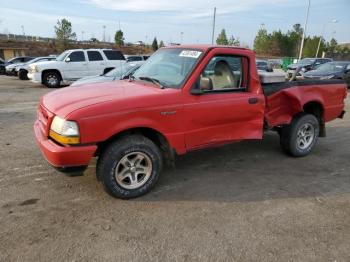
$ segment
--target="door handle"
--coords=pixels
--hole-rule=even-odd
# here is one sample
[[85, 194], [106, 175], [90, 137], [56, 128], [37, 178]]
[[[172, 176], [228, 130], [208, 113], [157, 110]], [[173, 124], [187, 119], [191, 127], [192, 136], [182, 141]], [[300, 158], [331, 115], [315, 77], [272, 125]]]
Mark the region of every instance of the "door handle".
[[259, 99], [255, 97], [253, 98], [249, 98], [248, 101], [249, 104], [257, 104], [259, 100]]

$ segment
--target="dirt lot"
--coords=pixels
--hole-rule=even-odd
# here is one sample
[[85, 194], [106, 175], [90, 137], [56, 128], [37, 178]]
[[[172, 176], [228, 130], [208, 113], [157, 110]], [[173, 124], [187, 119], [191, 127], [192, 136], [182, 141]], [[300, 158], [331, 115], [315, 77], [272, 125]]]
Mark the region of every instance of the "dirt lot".
[[34, 141], [32, 126], [39, 97], [50, 90], [31, 83], [0, 75], [0, 261], [339, 261], [350, 261], [350, 114], [343, 120], [336, 120], [328, 125], [328, 137], [320, 140], [314, 152], [306, 158], [296, 159], [284, 155], [280, 150], [278, 136], [273, 133], [266, 134], [263, 141], [250, 141], [194, 153], [178, 158], [176, 169], [165, 170], [158, 185], [150, 194], [134, 200], [124, 201], [112, 198], [105, 193], [95, 177], [95, 162], [91, 163], [84, 176], [71, 178], [57, 172], [45, 162]]

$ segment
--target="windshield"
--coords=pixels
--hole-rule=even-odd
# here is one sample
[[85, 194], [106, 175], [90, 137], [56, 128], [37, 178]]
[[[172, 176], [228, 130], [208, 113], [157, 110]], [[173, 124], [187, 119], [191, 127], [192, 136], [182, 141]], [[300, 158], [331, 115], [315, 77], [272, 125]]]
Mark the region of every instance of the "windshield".
[[141, 80], [147, 78], [151, 78], [155, 80], [165, 87], [170, 87], [179, 88], [183, 82], [189, 74], [199, 59], [203, 52], [198, 50], [192, 50], [180, 48], [166, 48], [164, 49], [160, 49], [149, 58], [144, 65], [137, 70], [133, 76], [137, 79]]
[[104, 75], [104, 76], [109, 77], [121, 77], [125, 72], [129, 70], [132, 66], [128, 64], [121, 64], [121, 66], [112, 70], [105, 74]]
[[40, 58], [36, 58], [32, 59], [28, 61], [25, 63], [23, 64], [30, 64], [38, 61]]
[[58, 61], [63, 61], [69, 53], [69, 51], [65, 51], [59, 55], [56, 59]]
[[305, 58], [301, 60], [297, 63], [302, 64], [311, 64], [315, 62], [315, 59]]
[[323, 72], [337, 72], [343, 70], [345, 68], [346, 64], [340, 63], [327, 63], [320, 65], [316, 70], [316, 71]]

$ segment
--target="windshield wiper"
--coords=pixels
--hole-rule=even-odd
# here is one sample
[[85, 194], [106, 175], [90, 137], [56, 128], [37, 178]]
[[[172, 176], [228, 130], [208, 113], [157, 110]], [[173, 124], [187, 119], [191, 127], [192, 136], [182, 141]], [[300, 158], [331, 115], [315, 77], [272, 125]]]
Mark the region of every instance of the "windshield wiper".
[[161, 82], [157, 79], [145, 76], [140, 76], [142, 77], [137, 77], [141, 80], [148, 81], [153, 83], [157, 85], [162, 89], [165, 87], [160, 83]]

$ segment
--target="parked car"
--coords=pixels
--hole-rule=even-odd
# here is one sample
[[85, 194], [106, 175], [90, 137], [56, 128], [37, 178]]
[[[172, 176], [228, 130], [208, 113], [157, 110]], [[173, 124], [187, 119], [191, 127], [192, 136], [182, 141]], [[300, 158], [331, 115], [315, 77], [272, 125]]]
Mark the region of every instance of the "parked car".
[[321, 65], [314, 70], [309, 71], [303, 74], [304, 79], [319, 79], [323, 80], [328, 79], [342, 79], [346, 81], [349, 88], [350, 86], [350, 61], [339, 61], [335, 62], [331, 62]]
[[301, 72], [305, 72], [316, 69], [319, 65], [329, 62], [330, 62], [334, 61], [330, 58], [304, 58], [297, 62], [292, 64], [287, 67], [288, 68], [287, 72], [289, 79], [299, 67], [301, 68]]
[[1, 72], [2, 68], [5, 68], [3, 67], [5, 63], [5, 62], [1, 57], [0, 59], [0, 74], [3, 74], [2, 70]]
[[35, 58], [33, 57], [28, 56], [24, 56], [22, 57], [15, 57], [7, 61], [6, 60], [4, 64], [0, 64], [0, 74], [5, 74], [6, 72], [6, 66], [13, 64], [24, 63], [25, 63]]
[[129, 62], [145, 61], [149, 58], [149, 55], [125, 55], [126, 61]]
[[263, 60], [256, 60], [256, 66], [258, 70], [266, 71], [268, 72], [272, 72], [273, 70], [271, 65], [269, 65], [269, 63], [267, 61]]
[[31, 60], [26, 63], [20, 64], [16, 64], [15, 67], [15, 75], [16, 75], [22, 80], [28, 80], [28, 76], [27, 75], [30, 68], [30, 65], [33, 63], [48, 61], [52, 61], [56, 60], [56, 57], [54, 56], [49, 56], [47, 57], [38, 57]]
[[108, 82], [118, 80], [127, 79], [145, 62], [137, 62], [133, 63], [129, 63], [125, 64], [106, 73], [102, 75], [92, 76], [82, 78], [72, 83], [71, 86], [83, 85], [87, 84], [103, 82]]
[[[37, 142], [46, 160], [59, 170], [73, 174], [84, 172], [92, 157], [97, 157], [97, 179], [101, 182], [108, 193], [116, 197], [127, 199], [140, 196], [150, 191], [155, 186], [164, 163], [174, 163], [176, 153], [181, 155], [191, 151], [247, 139], [262, 139], [265, 130], [273, 130], [279, 133], [281, 146], [290, 156], [299, 157], [308, 155], [314, 147], [319, 136], [325, 136], [325, 123], [344, 115], [344, 101], [347, 95], [347, 87], [342, 80], [284, 82], [265, 84], [260, 82], [255, 62], [255, 52], [243, 48], [191, 45], [162, 48], [152, 55], [146, 63], [135, 72], [132, 79], [113, 82], [102, 82], [97, 84], [67, 88], [48, 93], [41, 98], [34, 127]], [[215, 60], [214, 70], [210, 67]]]
[[29, 69], [28, 78], [37, 83], [41, 83], [50, 88], [56, 88], [64, 85], [68, 85], [77, 80], [83, 77], [105, 74], [116, 67], [119, 67], [122, 63], [126, 63], [125, 58], [120, 51], [112, 49], [76, 49], [72, 50], [67, 50], [57, 57], [55, 61], [40, 62], [31, 64]]

